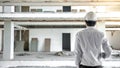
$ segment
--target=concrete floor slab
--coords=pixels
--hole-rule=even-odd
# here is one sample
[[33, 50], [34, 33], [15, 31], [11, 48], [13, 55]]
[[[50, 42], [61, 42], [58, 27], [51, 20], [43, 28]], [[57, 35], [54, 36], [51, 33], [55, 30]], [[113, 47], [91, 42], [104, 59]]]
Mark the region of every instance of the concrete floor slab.
[[[63, 66], [71, 66], [75, 67], [76, 66], [75, 64], [75, 60], [74, 62], [75, 58], [74, 56], [59, 56], [53, 55], [56, 53], [54, 52], [21, 52], [23, 53], [19, 52], [16, 52], [15, 54], [15, 58], [14, 60], [6, 61], [2, 59], [2, 54], [0, 54], [0, 68], [5, 68], [12, 67], [16, 68], [19, 67], [23, 67], [23, 68], [27, 66], [30, 68], [31, 66], [31, 68], [35, 68], [37, 66], [41, 68], [43, 68], [40, 66], [52, 66], [50, 67], [58, 66], [56, 67]], [[112, 67], [116, 68], [120, 67], [120, 58], [114, 59], [116, 58], [111, 57], [113, 58], [109, 58], [107, 59], [102, 61], [103, 65], [104, 66], [109, 68]], [[23, 56], [21, 56], [22, 54], [26, 54]], [[21, 55], [19, 56], [18, 56], [20, 53]]]

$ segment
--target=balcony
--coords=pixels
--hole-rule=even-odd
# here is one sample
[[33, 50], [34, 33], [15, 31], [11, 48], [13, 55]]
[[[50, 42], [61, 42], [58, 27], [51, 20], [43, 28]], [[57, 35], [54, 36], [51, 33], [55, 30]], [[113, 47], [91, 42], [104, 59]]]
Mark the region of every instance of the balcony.
[[[74, 13], [70, 12], [58, 13], [50, 13], [36, 12], [24, 12], [18, 13], [12, 12], [14, 13], [0, 13], [0, 20], [8, 19], [15, 20], [77, 20], [75, 21], [79, 20], [83, 20], [86, 13]], [[97, 13], [98, 20], [110, 20], [108, 21], [113, 20], [120, 20], [120, 12], [108, 12], [110, 13], [106, 12], [108, 13]]]
[[31, 6], [29, 5], [36, 6], [61, 6], [65, 5], [76, 6], [113, 6], [120, 5], [120, 0], [1, 0], [0, 2], [0, 6], [10, 5], [19, 6], [23, 5], [24, 6]]

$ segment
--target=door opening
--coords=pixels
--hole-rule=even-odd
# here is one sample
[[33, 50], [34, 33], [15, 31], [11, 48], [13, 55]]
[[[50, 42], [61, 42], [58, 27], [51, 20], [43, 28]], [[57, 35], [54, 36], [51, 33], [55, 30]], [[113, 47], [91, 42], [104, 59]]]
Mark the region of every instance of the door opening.
[[62, 47], [63, 51], [71, 51], [71, 46], [70, 37], [70, 33], [63, 33], [62, 36]]

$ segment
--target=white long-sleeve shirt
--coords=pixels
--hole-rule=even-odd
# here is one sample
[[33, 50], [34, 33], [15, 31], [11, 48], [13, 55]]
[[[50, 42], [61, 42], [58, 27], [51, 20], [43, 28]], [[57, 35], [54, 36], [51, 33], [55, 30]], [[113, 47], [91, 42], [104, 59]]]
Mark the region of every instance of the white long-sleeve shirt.
[[108, 41], [104, 38], [104, 33], [98, 30], [93, 27], [87, 27], [87, 28], [81, 31], [76, 34], [75, 47], [76, 61], [76, 65], [83, 64], [81, 65], [92, 66], [96, 66], [101, 65], [100, 57], [101, 49], [102, 48], [106, 55], [106, 57], [109, 57], [111, 53], [111, 47], [110, 49]]

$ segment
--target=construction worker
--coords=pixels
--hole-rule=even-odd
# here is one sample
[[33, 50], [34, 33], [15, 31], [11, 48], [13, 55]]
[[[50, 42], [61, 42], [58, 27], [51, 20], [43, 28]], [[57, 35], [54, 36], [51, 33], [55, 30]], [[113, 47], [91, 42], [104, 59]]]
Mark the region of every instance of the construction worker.
[[[105, 37], [104, 33], [96, 29], [95, 27], [97, 19], [96, 14], [93, 12], [88, 12], [85, 17], [85, 21], [87, 29], [86, 27], [84, 30], [80, 31], [76, 34], [75, 47], [76, 62], [77, 68], [100, 68], [104, 67], [102, 65], [101, 58], [108, 58], [111, 54], [111, 49], [107, 40]], [[103, 52], [101, 52], [101, 47], [103, 50]]]

